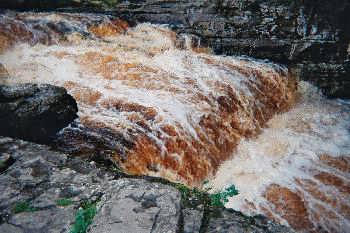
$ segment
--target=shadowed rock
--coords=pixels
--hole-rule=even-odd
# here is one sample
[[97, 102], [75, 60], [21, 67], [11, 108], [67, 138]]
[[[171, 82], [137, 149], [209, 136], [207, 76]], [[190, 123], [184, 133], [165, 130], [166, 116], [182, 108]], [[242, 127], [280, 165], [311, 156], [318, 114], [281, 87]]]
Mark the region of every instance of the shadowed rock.
[[24, 84], [20, 85], [8, 86], [0, 85], [0, 135], [13, 137], [41, 143], [48, 143], [55, 135], [59, 130], [66, 126], [78, 116], [76, 114], [78, 110], [75, 100], [69, 95], [67, 93], [64, 88], [47, 85]]

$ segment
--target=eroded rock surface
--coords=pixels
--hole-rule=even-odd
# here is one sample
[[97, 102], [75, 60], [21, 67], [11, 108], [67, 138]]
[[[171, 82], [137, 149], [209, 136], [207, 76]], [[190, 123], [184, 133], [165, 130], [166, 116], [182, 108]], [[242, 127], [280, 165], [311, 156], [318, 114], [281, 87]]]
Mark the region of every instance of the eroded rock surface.
[[149, 233], [147, 232], [161, 233], [165, 232], [172, 233], [178, 232], [179, 228], [179, 223], [181, 211], [180, 205], [181, 197], [179, 192], [174, 188], [157, 183], [150, 183], [143, 180], [127, 179], [121, 179], [111, 183], [108, 190], [105, 190], [106, 194], [101, 201], [101, 208], [99, 212], [96, 216], [90, 230], [91, 233], [122, 233], [126, 232]]
[[[241, 214], [224, 210], [216, 210], [219, 214], [211, 217], [208, 224], [202, 224], [205, 212], [188, 208], [183, 205], [181, 194], [178, 190], [171, 186], [154, 181], [137, 178], [124, 178], [116, 179], [115, 174], [108, 171], [97, 168], [95, 164], [86, 162], [76, 158], [70, 158], [63, 154], [52, 151], [48, 147], [9, 138], [0, 137], [0, 156], [8, 155], [14, 162], [6, 167], [0, 174], [0, 233], [52, 233], [56, 232], [67, 233], [72, 229], [78, 209], [86, 202], [97, 202], [97, 213], [88, 232], [109, 233], [135, 233], [148, 232], [152, 233], [177, 232], [238, 232], [276, 232], [292, 232], [287, 228], [273, 223], [264, 218], [249, 218]], [[222, 231], [222, 229], [229, 229], [229, 231]], [[64, 199], [66, 204], [62, 204]]]
[[[102, 173], [92, 165], [74, 160], [69, 160], [66, 155], [51, 151], [47, 147], [8, 138], [0, 137], [0, 154], [10, 156], [15, 162], [6, 168], [0, 175], [0, 189], [2, 190], [0, 194], [0, 232], [6, 233], [19, 232], [69, 232], [72, 225], [75, 219], [75, 213], [80, 204], [84, 200], [94, 200], [99, 197], [104, 182], [108, 179], [107, 175]], [[58, 201], [65, 198], [71, 200], [70, 206], [59, 206]]]
[[67, 93], [64, 88], [47, 85], [25, 84], [19, 84], [21, 85], [8, 86], [0, 85], [0, 135], [13, 137], [41, 143], [48, 143], [54, 135], [61, 129], [66, 126], [78, 116], [76, 114], [78, 110], [75, 100], [69, 95]]

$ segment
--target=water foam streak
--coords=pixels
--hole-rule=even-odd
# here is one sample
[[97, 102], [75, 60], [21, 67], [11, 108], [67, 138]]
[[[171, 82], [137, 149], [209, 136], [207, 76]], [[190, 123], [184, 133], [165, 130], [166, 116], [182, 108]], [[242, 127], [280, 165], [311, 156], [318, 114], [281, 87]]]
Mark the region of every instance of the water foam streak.
[[[78, 102], [80, 121], [73, 127], [65, 129], [61, 134], [59, 146], [68, 152], [86, 155], [89, 151], [93, 156], [108, 157], [131, 173], [156, 175], [194, 185], [199, 183], [209, 174], [214, 173], [219, 164], [230, 155], [241, 138], [257, 134], [269, 118], [275, 113], [287, 109], [293, 101], [294, 86], [285, 68], [269, 63], [243, 58], [224, 57], [203, 53], [199, 53], [189, 47], [190, 42], [188, 38], [181, 44], [178, 37], [175, 33], [163, 26], [147, 24], [141, 24], [128, 29], [125, 22], [100, 16], [72, 14], [28, 13], [18, 13], [15, 17], [6, 15], [2, 19], [3, 24], [15, 26], [21, 25], [19, 31], [28, 32], [32, 37], [9, 36], [6, 26], [2, 25], [3, 34], [18, 42], [0, 56], [0, 60], [6, 67], [13, 78], [5, 81], [9, 83], [26, 82], [49, 83], [66, 87]], [[39, 42], [33, 39], [33, 34], [44, 34], [53, 40]], [[33, 32], [33, 28], [41, 32]]]
[[322, 97], [314, 87], [307, 83], [301, 82], [299, 89], [300, 100], [289, 112], [274, 116], [268, 123], [267, 127], [260, 135], [253, 139], [248, 139], [241, 141], [232, 159], [222, 164], [214, 178], [210, 181], [210, 185], [216, 190], [220, 190], [229, 184], [235, 184], [241, 193], [230, 199], [226, 206], [252, 214], [264, 214], [289, 225], [301, 232], [347, 232], [350, 228], [350, 144], [350, 103], [344, 101], [328, 100]]

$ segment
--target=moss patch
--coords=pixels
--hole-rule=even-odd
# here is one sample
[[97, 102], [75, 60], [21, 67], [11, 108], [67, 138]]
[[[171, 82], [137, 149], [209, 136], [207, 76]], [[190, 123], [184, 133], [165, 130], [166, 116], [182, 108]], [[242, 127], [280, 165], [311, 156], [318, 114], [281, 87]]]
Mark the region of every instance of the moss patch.
[[57, 199], [56, 204], [59, 206], [68, 206], [73, 204], [74, 202], [72, 200], [65, 198], [63, 198], [58, 200]]
[[88, 228], [88, 227], [92, 222], [93, 219], [97, 212], [97, 208], [96, 207], [97, 203], [95, 202], [84, 202], [78, 210], [76, 214], [75, 221], [75, 222], [70, 232], [71, 233], [85, 233]]
[[236, 186], [232, 185], [228, 187], [221, 192], [210, 194], [207, 192], [211, 189], [210, 188], [202, 190], [195, 188], [191, 189], [186, 186], [182, 184], [178, 183], [179, 184], [175, 184], [175, 186], [180, 192], [182, 196], [182, 200], [184, 205], [187, 207], [193, 208], [197, 206], [202, 204], [203, 205], [210, 208], [217, 207], [224, 207], [224, 205], [228, 202], [228, 198], [239, 194], [238, 190], [234, 187]]
[[27, 201], [23, 201], [16, 203], [13, 207], [13, 209], [12, 209], [15, 214], [23, 212], [32, 212], [37, 211], [37, 209], [31, 206], [29, 202]]
[[236, 189], [234, 185], [232, 185], [228, 187], [223, 191], [218, 193], [211, 194], [209, 195], [210, 201], [210, 205], [216, 207], [224, 207], [224, 205], [228, 202], [228, 198], [239, 194], [238, 190]]

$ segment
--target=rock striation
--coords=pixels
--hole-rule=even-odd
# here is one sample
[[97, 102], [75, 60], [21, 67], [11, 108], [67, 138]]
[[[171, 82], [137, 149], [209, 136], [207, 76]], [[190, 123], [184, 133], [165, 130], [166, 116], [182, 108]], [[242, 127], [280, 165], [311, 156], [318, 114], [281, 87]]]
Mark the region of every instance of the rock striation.
[[32, 84], [20, 84], [11, 86], [0, 85], [0, 135], [13, 137], [41, 143], [48, 143], [55, 135], [59, 130], [66, 126], [78, 116], [76, 114], [78, 110], [75, 100], [68, 94], [64, 88], [44, 84], [40, 85]]
[[335, 97], [349, 97], [349, 92], [347, 91], [350, 87], [348, 63], [349, 56], [350, 26], [345, 22], [349, 22], [350, 2], [342, 0], [331, 1], [294, 0], [296, 1], [274, 0], [263, 1], [257, 0], [239, 1], [235, 0], [215, 1], [150, 1], [122, 1], [113, 9], [118, 15], [135, 22], [148, 22], [172, 25], [174, 29], [180, 33], [188, 33], [199, 37], [201, 44], [211, 47], [216, 54], [239, 55], [247, 55], [258, 58], [266, 59], [285, 64], [295, 68], [301, 79], [310, 81], [321, 87], [328, 96]]

